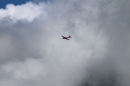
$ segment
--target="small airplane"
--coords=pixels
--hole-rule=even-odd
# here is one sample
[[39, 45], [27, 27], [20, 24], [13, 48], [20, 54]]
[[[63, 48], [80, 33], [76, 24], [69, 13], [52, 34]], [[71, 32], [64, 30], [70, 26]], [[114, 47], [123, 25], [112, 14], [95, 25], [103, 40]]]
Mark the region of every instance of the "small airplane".
[[73, 38], [69, 35], [68, 37], [62, 36], [62, 39], [71, 40], [68, 38]]

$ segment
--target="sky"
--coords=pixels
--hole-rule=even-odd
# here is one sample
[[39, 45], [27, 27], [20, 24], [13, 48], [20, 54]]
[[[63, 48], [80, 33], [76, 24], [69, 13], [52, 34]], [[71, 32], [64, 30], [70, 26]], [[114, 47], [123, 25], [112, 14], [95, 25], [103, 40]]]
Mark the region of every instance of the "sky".
[[5, 8], [7, 4], [11, 4], [18, 5], [24, 4], [28, 1], [30, 0], [18, 0], [20, 1], [16, 0], [0, 0], [0, 8]]
[[[0, 86], [130, 86], [130, 66], [130, 44], [130, 28], [129, 30], [130, 24], [130, 0], [53, 0], [49, 1], [41, 0], [33, 0], [31, 1], [25, 1], [17, 3], [15, 1], [7, 2], [1, 1], [0, 8], [0, 77]], [[66, 36], [70, 35], [73, 37], [69, 40], [63, 40], [62, 35]]]

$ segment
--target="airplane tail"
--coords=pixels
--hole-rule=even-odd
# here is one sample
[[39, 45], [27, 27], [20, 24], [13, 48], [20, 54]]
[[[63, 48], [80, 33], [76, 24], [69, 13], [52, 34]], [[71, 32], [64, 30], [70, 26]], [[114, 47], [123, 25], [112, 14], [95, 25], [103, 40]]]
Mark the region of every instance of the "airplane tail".
[[70, 34], [69, 37], [70, 38], [72, 38]]

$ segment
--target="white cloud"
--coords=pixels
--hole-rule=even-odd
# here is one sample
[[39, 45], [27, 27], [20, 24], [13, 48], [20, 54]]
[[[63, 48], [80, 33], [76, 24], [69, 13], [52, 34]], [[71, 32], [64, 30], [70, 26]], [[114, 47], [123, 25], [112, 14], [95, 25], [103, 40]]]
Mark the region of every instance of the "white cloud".
[[42, 14], [44, 17], [45, 20], [47, 18], [47, 14], [45, 10], [46, 6], [47, 5], [41, 4], [43, 3], [37, 4], [30, 2], [28, 2], [25, 4], [15, 6], [12, 4], [8, 4], [6, 7], [6, 9], [0, 9], [0, 16], [1, 14], [0, 19], [1, 19], [5, 17], [9, 17], [13, 22], [18, 22], [16, 21], [22, 20], [20, 21], [25, 20], [31, 22], [32, 21], [42, 13]]
[[24, 62], [20, 62], [12, 63], [12, 62], [7, 64], [1, 67], [5, 70], [5, 72], [9, 73], [10, 72], [12, 76], [16, 78], [17, 79], [23, 79], [27, 80], [25, 79], [29, 80], [30, 79], [31, 80], [32, 78], [32, 80], [41, 75], [44, 74], [45, 68], [44, 70], [44, 65], [38, 60], [36, 59], [32, 59], [30, 58], [28, 59]]

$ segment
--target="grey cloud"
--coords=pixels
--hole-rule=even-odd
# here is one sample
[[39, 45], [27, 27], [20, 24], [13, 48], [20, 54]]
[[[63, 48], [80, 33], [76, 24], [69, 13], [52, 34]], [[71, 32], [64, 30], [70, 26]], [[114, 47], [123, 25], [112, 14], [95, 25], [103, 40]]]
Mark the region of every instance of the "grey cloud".
[[[0, 43], [1, 47], [0, 52], [0, 68], [1, 70], [0, 75], [2, 76], [0, 79], [0, 85], [5, 86], [26, 86], [24, 85], [33, 86], [53, 86], [51, 85], [60, 86], [106, 86], [130, 86], [129, 79], [129, 52], [130, 49], [129, 44], [129, 5], [129, 1], [127, 0], [123, 1], [119, 0], [107, 0], [109, 1], [101, 0], [83, 0], [79, 1], [75, 0], [57, 0], [47, 3], [41, 3], [36, 6], [41, 6], [40, 11], [42, 10], [41, 14], [34, 18], [31, 22], [27, 21], [28, 17], [23, 19], [21, 19], [14, 23], [12, 21], [9, 17], [5, 17], [0, 20]], [[62, 40], [61, 35], [72, 35], [72, 39], [68, 41]]]

